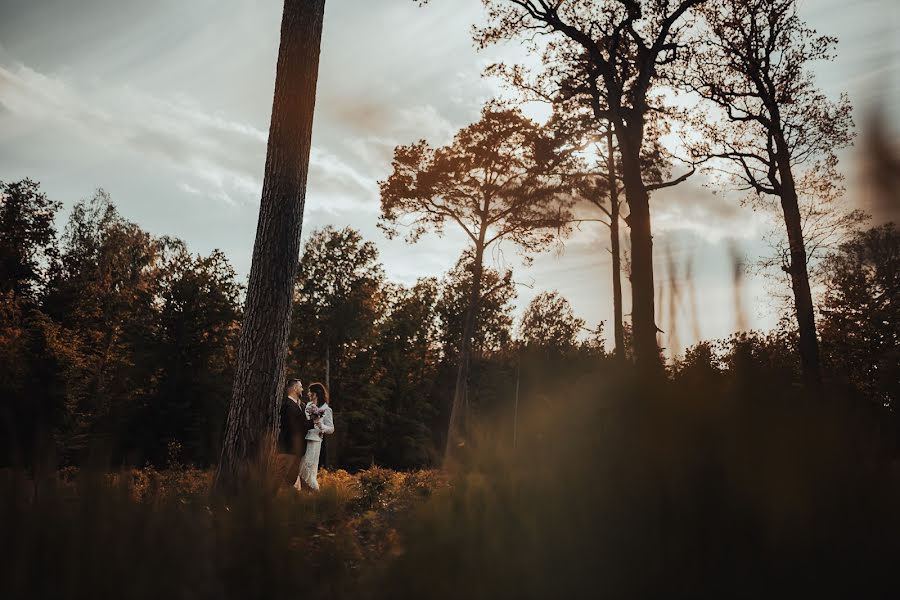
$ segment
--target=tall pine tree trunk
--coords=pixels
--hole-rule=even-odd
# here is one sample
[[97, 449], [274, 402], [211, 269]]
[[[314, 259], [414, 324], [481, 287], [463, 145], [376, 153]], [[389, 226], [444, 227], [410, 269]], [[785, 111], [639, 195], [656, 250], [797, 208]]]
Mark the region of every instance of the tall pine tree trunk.
[[822, 377], [814, 309], [809, 280], [806, 251], [802, 228], [802, 222], [797, 193], [790, 162], [790, 155], [782, 135], [776, 135], [777, 159], [781, 181], [780, 198], [789, 245], [790, 263], [785, 268], [791, 279], [799, 336], [799, 348], [802, 376], [807, 389], [814, 392], [820, 392], [822, 388]]
[[614, 152], [613, 134], [611, 129], [606, 133], [608, 157], [607, 162], [608, 182], [610, 198], [610, 237], [612, 260], [613, 294], [614, 312], [614, 328], [615, 356], [618, 361], [624, 362], [625, 358], [623, 315], [621, 279], [621, 257], [619, 227], [619, 204], [618, 185]]
[[270, 462], [280, 423], [280, 404], [285, 381], [284, 365], [291, 318], [292, 296], [299, 259], [301, 230], [304, 208], [325, 0], [285, 0], [276, 73], [275, 88], [260, 209], [232, 392], [220, 462], [214, 485], [218, 491], [233, 492], [261, 466]]
[[480, 301], [483, 270], [483, 258], [484, 250], [483, 243], [477, 243], [475, 251], [475, 255], [472, 266], [472, 281], [460, 345], [459, 361], [451, 410], [447, 441], [445, 452], [445, 459], [452, 458], [455, 449], [465, 442], [467, 438], [466, 424], [468, 407], [466, 400], [470, 361]]

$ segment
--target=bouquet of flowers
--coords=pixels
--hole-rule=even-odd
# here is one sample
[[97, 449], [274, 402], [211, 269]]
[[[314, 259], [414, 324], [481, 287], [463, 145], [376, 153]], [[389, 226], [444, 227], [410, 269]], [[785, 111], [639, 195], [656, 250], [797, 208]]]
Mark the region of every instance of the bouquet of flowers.
[[311, 402], [306, 405], [305, 411], [307, 419], [315, 423], [319, 421], [319, 420], [325, 412], [325, 408], [321, 408], [312, 402]]

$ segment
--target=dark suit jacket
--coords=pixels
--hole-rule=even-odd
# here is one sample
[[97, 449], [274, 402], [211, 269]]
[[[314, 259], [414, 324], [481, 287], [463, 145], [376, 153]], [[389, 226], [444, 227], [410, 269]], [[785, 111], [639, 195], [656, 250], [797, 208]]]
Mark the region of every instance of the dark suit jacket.
[[281, 413], [281, 425], [278, 440], [278, 453], [289, 454], [300, 456], [305, 452], [305, 436], [307, 428], [307, 423], [305, 413], [294, 401], [287, 397], [282, 400]]

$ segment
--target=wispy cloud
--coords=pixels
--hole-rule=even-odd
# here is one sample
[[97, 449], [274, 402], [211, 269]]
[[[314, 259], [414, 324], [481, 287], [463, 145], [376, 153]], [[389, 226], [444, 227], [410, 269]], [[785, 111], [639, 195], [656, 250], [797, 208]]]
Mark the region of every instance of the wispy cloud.
[[[122, 211], [155, 232], [179, 234], [195, 248], [224, 248], [242, 274], [248, 271], [264, 165], [281, 4], [246, 0], [123, 2], [119, 0], [0, 1], [0, 178], [36, 177], [70, 202], [90, 192], [91, 185], [115, 186]], [[477, 117], [481, 103], [502, 91], [496, 82], [481, 78], [484, 65], [496, 60], [529, 61], [517, 43], [478, 53], [471, 47], [470, 26], [484, 18], [481, 0], [432, 3], [422, 10], [408, 0], [331, 2], [326, 12], [304, 233], [327, 223], [354, 226], [377, 243], [389, 274], [406, 282], [445, 271], [455, 261], [467, 240], [452, 234], [424, 239], [412, 250], [401, 241], [386, 241], [376, 229], [379, 179], [388, 176], [393, 147], [425, 138], [436, 145], [448, 141], [456, 130]], [[713, 194], [697, 176], [683, 185], [656, 193], [651, 202], [656, 247], [696, 256], [696, 276], [707, 291], [730, 278], [729, 264], [715, 262], [735, 242], [761, 253], [759, 240], [772, 216], [742, 208], [737, 198]], [[882, 18], [873, 36], [873, 22], [886, 14], [889, 0], [867, 0], [859, 4], [824, 0], [806, 6], [815, 28], [842, 38], [836, 61], [822, 64], [819, 80], [830, 95], [847, 89], [858, 107], [897, 96], [896, 21]], [[608, 232], [601, 224], [587, 224], [567, 242], [564, 254], [544, 253], [530, 268], [519, 264], [511, 245], [493, 259], [515, 266], [517, 279], [534, 283], [534, 289], [521, 288], [520, 305], [542, 290], [556, 288], [570, 298], [579, 314], [592, 323], [610, 317]], [[733, 327], [719, 303], [727, 303], [727, 293], [700, 298], [706, 325], [704, 335], [721, 335]], [[627, 227], [621, 233], [627, 247]]]
[[695, 178], [678, 186], [658, 191], [652, 199], [653, 221], [654, 230], [658, 232], [691, 232], [711, 243], [718, 243], [724, 240], [745, 240], [758, 239], [768, 225], [767, 216], [741, 205], [739, 195], [722, 192], [715, 192], [704, 185], [703, 174], [697, 174]]
[[[264, 165], [267, 133], [247, 123], [229, 119], [225, 115], [207, 112], [188, 97], [158, 97], [127, 86], [78, 86], [59, 77], [48, 76], [22, 64], [0, 66], [0, 121], [7, 136], [27, 139], [37, 132], [52, 129], [58, 139], [70, 139], [100, 147], [114, 153], [129, 152], [142, 161], [152, 161], [176, 180], [175, 186], [183, 192], [232, 205], [257, 202], [261, 188], [261, 172]], [[332, 152], [315, 148], [311, 155], [312, 205], [333, 213], [361, 208], [372, 210], [372, 197], [378, 193], [374, 179], [363, 174]], [[367, 162], [380, 162], [384, 157], [373, 155], [372, 148], [386, 143], [376, 139], [360, 145]]]
[[113, 154], [128, 152], [143, 161], [152, 161], [164, 170], [184, 179], [191, 188], [231, 204], [249, 200], [259, 187], [259, 171], [264, 157], [266, 133], [247, 124], [231, 120], [222, 115], [208, 113], [185, 98], [160, 98], [128, 86], [78, 86], [59, 77], [48, 76], [22, 64], [0, 67], [0, 102], [6, 110], [2, 117], [3, 131], [22, 140], [50, 129], [58, 140], [98, 146]]

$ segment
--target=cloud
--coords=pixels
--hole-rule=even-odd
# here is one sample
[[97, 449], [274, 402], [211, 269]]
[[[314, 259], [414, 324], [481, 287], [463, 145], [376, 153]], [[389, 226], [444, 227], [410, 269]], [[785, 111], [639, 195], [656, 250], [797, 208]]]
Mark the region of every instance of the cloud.
[[[59, 77], [48, 76], [20, 63], [10, 66], [0, 65], [0, 122], [10, 137], [28, 139], [50, 129], [58, 143], [67, 139], [76, 152], [83, 152], [85, 143], [97, 147], [97, 153], [119, 154], [127, 151], [142, 163], [153, 162], [164, 170], [173, 171], [176, 188], [190, 195], [232, 205], [257, 203], [261, 191], [267, 132], [248, 124], [206, 111], [187, 96], [158, 97], [127, 86], [78, 86]], [[374, 179], [363, 174], [332, 152], [315, 147], [311, 154], [309, 194], [317, 198], [312, 204], [333, 213], [343, 210], [372, 209], [372, 199], [377, 190]], [[46, 148], [34, 149], [45, 153]]]
[[695, 233], [707, 241], [714, 243], [724, 240], [747, 240], [759, 238], [767, 225], [767, 217], [741, 205], [740, 198], [733, 194], [712, 190], [705, 186], [702, 174], [697, 174], [691, 179], [677, 186], [656, 191], [651, 199], [651, 209], [654, 231], [662, 233], [684, 231]]
[[198, 196], [203, 195], [201, 191], [188, 184], [180, 181], [177, 185], [178, 189], [190, 195]]
[[[651, 196], [651, 224], [655, 235], [682, 232], [691, 232], [712, 243], [728, 240], [746, 240], [759, 238], [769, 225], [769, 217], [742, 205], [738, 195], [713, 190], [706, 186], [702, 174], [698, 174], [687, 181], [678, 185], [653, 192]], [[608, 243], [608, 228], [601, 223], [587, 222], [579, 226], [566, 245]], [[596, 206], [586, 201], [579, 201], [574, 210], [576, 218], [590, 220], [609, 220]], [[620, 235], [624, 241], [628, 234], [628, 227], [623, 224], [620, 228]], [[628, 207], [623, 197], [623, 214], [627, 215]]]
[[313, 148], [310, 159], [310, 171], [308, 196], [309, 200], [308, 209], [324, 212], [332, 216], [352, 211], [361, 211], [367, 213], [376, 213], [378, 206], [378, 189], [374, 179], [365, 176], [345, 162], [341, 160], [334, 154], [318, 148]]
[[[46, 21], [47, 12], [22, 2], [15, 12], [48, 43], [32, 44], [34, 36], [7, 36], [10, 51], [0, 48], [0, 135], [4, 136], [0, 156], [17, 154], [16, 165], [44, 165], [55, 170], [88, 167], [100, 184], [110, 179], [101, 165], [115, 163], [167, 183], [174, 192], [201, 204], [253, 207], [258, 200], [262, 184], [271, 89], [280, 8], [251, 6], [227, 0], [219, 16], [210, 22], [207, 12], [192, 6], [182, 15], [189, 22], [178, 25], [177, 45], [159, 45], [156, 33], [177, 4], [170, 0], [134, 19], [135, 13], [107, 0], [95, 0], [79, 9], [77, 22]], [[348, 219], [351, 213], [372, 214], [378, 210], [377, 181], [387, 176], [394, 147], [424, 138], [434, 143], [445, 143], [457, 129], [476, 117], [481, 101], [491, 90], [479, 77], [478, 58], [467, 31], [481, 3], [469, 0], [469, 5], [417, 8], [412, 4], [371, 5], [365, 2], [330, 7], [323, 39], [307, 208], [332, 220]], [[97, 31], [95, 18], [112, 14], [123, 23], [121, 28]], [[395, 24], [415, 18], [417, 27], [396, 29]], [[246, 39], [238, 52], [226, 39]], [[181, 38], [182, 30], [194, 30], [191, 38]], [[110, 49], [128, 45], [125, 55]], [[379, 33], [390, 28], [394, 33], [386, 38]]]
[[[124, 2], [117, 0], [0, 0], [0, 82], [0, 177], [34, 175], [62, 199], [73, 200], [96, 184], [113, 188], [128, 215], [155, 232], [179, 234], [195, 248], [224, 248], [243, 274], [248, 271], [263, 172], [282, 4], [231, 0]], [[417, 276], [444, 273], [467, 243], [463, 235], [449, 230], [444, 238], [429, 235], [414, 247], [384, 239], [375, 227], [378, 204], [377, 181], [388, 175], [393, 147], [423, 138], [434, 144], [446, 143], [457, 129], [476, 119], [482, 103], [502, 90], [496, 81], [481, 79], [482, 67], [496, 60], [526, 62], [520, 43], [498, 46], [476, 54], [469, 28], [484, 17], [481, 0], [432, 3], [424, 9], [409, 0], [329, 2], [322, 48], [304, 235], [324, 224], [351, 225], [378, 244], [389, 275], [411, 284]], [[741, 207], [737, 198], [714, 194], [696, 176], [684, 184], [654, 193], [651, 204], [657, 255], [695, 253], [697, 280], [730, 282], [727, 248], [733, 240], [756, 255], [764, 250], [758, 240], [772, 216]], [[608, 231], [602, 224], [587, 224], [566, 243], [565, 254], [543, 253], [530, 268], [519, 265], [513, 245], [504, 245], [501, 260], [514, 265], [517, 279], [534, 282], [535, 290], [521, 289], [520, 304], [544, 289], [560, 289], [590, 323], [611, 318]], [[824, 66], [821, 79], [833, 91], [845, 89], [852, 76], [866, 77], [848, 89], [857, 104], [868, 95], [896, 97], [896, 69], [880, 71], [890, 36], [871, 36], [872, 10], [839, 11], [846, 3], [829, 0], [811, 25], [844, 38], [837, 60]], [[710, 301], [702, 309], [719, 315], [718, 301]], [[622, 227], [622, 243], [627, 246], [628, 230]], [[721, 332], [732, 325], [723, 317]], [[897, 111], [885, 104], [896, 122]], [[665, 276], [663, 259], [657, 274]]]
[[361, 127], [355, 128], [344, 144], [347, 151], [382, 176], [387, 174], [382, 172], [391, 162], [394, 148], [399, 145], [412, 143], [421, 139], [425, 139], [435, 146], [445, 144], [451, 140], [456, 130], [452, 123], [433, 106], [428, 104], [404, 107], [406, 106], [383, 107], [381, 111], [381, 120], [368, 129]]
[[2, 116], [4, 129], [25, 140], [51, 128], [58, 142], [68, 142], [74, 147], [96, 146], [109, 154], [132, 153], [142, 161], [153, 161], [190, 179], [192, 188], [207, 188], [207, 196], [224, 199], [231, 203], [259, 187], [258, 171], [264, 156], [266, 134], [246, 124], [229, 120], [220, 115], [206, 113], [183, 98], [158, 98], [127, 86], [104, 87], [79, 87], [60, 78], [45, 75], [21, 64], [0, 67], [0, 102], [7, 112]]

